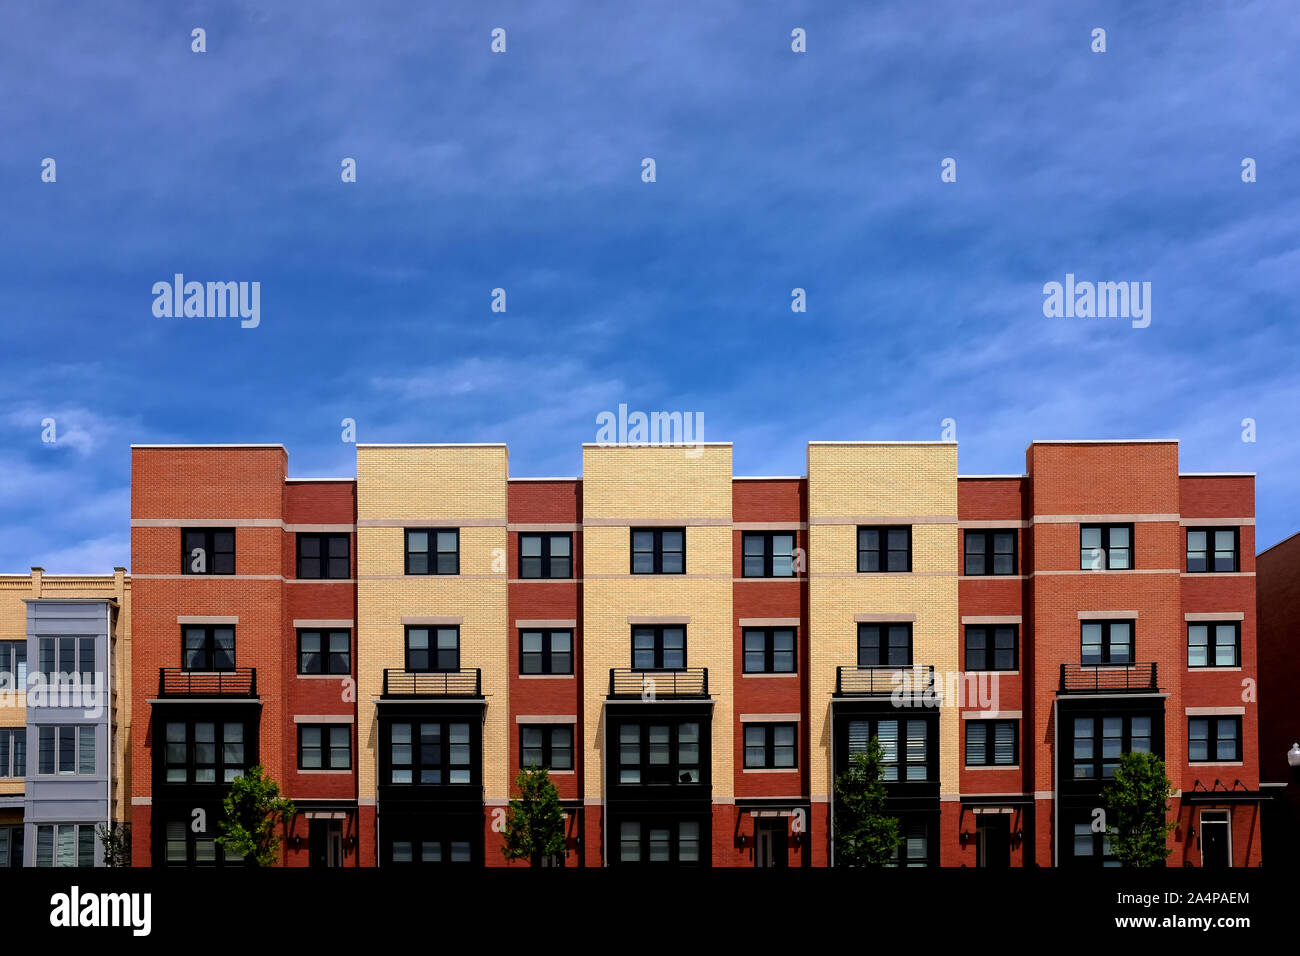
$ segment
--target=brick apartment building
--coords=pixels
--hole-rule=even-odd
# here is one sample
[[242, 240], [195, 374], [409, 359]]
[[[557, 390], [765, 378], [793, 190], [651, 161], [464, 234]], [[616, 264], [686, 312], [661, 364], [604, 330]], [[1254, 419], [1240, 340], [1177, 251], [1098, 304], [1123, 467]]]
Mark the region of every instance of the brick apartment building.
[[0, 574], [0, 867], [104, 866], [104, 849], [98, 830], [130, 823], [131, 795], [127, 756], [131, 740], [130, 661], [131, 581], [122, 567], [110, 575], [51, 575], [34, 566], [28, 574]]
[[955, 442], [811, 442], [802, 477], [735, 477], [728, 443], [678, 447], [584, 446], [582, 478], [511, 479], [505, 445], [358, 445], [356, 479], [290, 479], [282, 446], [137, 446], [133, 451], [132, 534], [137, 732], [133, 766], [136, 864], [224, 863], [211, 837], [190, 825], [197, 808], [213, 820], [226, 780], [260, 761], [299, 807], [285, 856], [294, 865], [504, 864], [501, 828], [519, 768], [547, 765], [568, 814], [566, 865], [832, 866], [835, 777], [873, 736], [883, 744], [889, 806], [902, 822], [901, 866], [1103, 865], [1114, 862], [1090, 821], [1119, 753], [1147, 749], [1163, 756], [1177, 794], [1171, 865], [1254, 865], [1260, 861], [1260, 787], [1257, 743], [1253, 477], [1180, 474], [1176, 442], [1033, 442], [1021, 475], [958, 476]]
[[1296, 690], [1300, 683], [1300, 615], [1300, 532], [1259, 553], [1257, 560], [1259, 619], [1260, 749], [1261, 779], [1276, 798], [1265, 805], [1264, 837], [1269, 864], [1300, 865], [1300, 766], [1292, 766], [1287, 756], [1300, 740], [1300, 709], [1296, 702]]

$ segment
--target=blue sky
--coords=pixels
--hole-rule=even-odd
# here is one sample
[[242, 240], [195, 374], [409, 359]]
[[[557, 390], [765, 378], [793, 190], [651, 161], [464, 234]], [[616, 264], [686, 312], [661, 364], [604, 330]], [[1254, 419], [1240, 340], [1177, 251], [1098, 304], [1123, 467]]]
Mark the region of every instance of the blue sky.
[[[340, 419], [355, 418], [359, 441], [508, 441], [513, 475], [574, 475], [602, 410], [702, 411], [707, 440], [732, 440], [737, 474], [801, 474], [808, 439], [938, 439], [943, 418], [956, 419], [961, 473], [1020, 472], [1031, 439], [1179, 437], [1183, 471], [1256, 471], [1260, 547], [1300, 529], [1297, 453], [1300, 119], [1296, 112], [1300, 23], [1290, 3], [765, 3], [716, 0], [701, 4], [515, 3], [5, 3], [0, 23], [0, 571], [100, 572], [129, 561], [130, 442], [283, 442], [293, 475], [354, 475], [354, 449], [340, 440]], [[191, 279], [260, 281], [262, 323], [153, 317], [151, 285], [179, 271]], [[1152, 282], [1152, 321], [1044, 318], [1042, 286], [1071, 272], [1081, 279]], [[492, 28], [507, 29], [507, 53], [489, 51]], [[790, 52], [792, 28], [807, 30], [808, 53]], [[342, 158], [357, 159], [358, 182], [340, 182]], [[942, 158], [957, 159], [958, 182], [940, 182]], [[1092, 28], [1107, 29], [1107, 53], [1090, 52]], [[1258, 161], [1258, 183], [1240, 181], [1242, 158]], [[790, 312], [792, 288], [807, 289], [807, 313]], [[190, 52], [193, 27], [207, 29], [207, 53]], [[508, 312], [489, 311], [494, 287], [507, 290]], [[57, 160], [57, 183], [40, 182], [43, 158]], [[657, 183], [641, 182], [642, 158], [657, 160]], [[1242, 442], [1242, 418], [1257, 421], [1257, 442]], [[57, 443], [40, 440], [45, 417], [56, 419]]]

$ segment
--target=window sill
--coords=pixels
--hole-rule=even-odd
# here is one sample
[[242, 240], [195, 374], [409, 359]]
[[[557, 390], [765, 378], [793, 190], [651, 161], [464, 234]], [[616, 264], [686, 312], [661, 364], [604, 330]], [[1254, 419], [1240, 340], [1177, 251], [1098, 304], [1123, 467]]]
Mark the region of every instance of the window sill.
[[986, 676], [990, 675], [1003, 676], [1020, 676], [1020, 672], [1018, 669], [1014, 670], [969, 670], [963, 671], [963, 676]]
[[800, 768], [794, 767], [789, 768], [742, 768], [742, 773], [749, 774], [766, 774], [789, 773], [797, 773]]
[[1189, 760], [1187, 765], [1191, 768], [1204, 767], [1240, 767], [1244, 765], [1244, 761], [1193, 761]]
[[294, 676], [299, 679], [319, 679], [341, 681], [354, 677], [351, 673], [341, 673], [339, 674], [298, 674]]
[[574, 679], [575, 675], [571, 674], [518, 674], [519, 679], [566, 679], [570, 680]]
[[1015, 765], [963, 765], [963, 771], [1007, 770], [1020, 770], [1021, 766], [1017, 764]]
[[354, 771], [351, 769], [308, 769], [298, 768], [297, 773], [301, 775], [351, 775]]
[[[576, 774], [576, 770], [555, 770], [547, 768], [538, 768], [541, 769], [546, 769], [549, 776], [572, 776]], [[519, 768], [520, 772], [531, 768]]]
[[740, 675], [744, 678], [794, 678], [799, 676], [797, 672], [780, 672], [776, 673], [760, 672], [745, 672]]
[[1240, 665], [1230, 666], [1198, 666], [1188, 665], [1188, 674], [1203, 672], [1239, 672], [1243, 669]]

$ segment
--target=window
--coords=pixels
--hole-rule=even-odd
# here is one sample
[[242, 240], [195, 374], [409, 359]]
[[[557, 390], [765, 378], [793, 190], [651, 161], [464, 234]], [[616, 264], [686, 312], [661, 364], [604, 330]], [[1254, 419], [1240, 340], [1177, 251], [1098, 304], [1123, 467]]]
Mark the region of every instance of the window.
[[685, 574], [684, 548], [685, 528], [667, 529], [635, 529], [631, 529], [631, 572], [635, 574]]
[[426, 530], [406, 529], [405, 573], [409, 575], [441, 574], [454, 575], [459, 574], [459, 529], [432, 529]]
[[860, 623], [858, 627], [858, 666], [867, 668], [878, 667], [905, 667], [912, 665], [912, 623], [874, 624]]
[[94, 824], [54, 824], [36, 826], [36, 867], [93, 867], [95, 863], [96, 834]]
[[25, 691], [27, 686], [27, 641], [14, 641], [0, 640], [0, 690], [12, 690]]
[[351, 673], [351, 657], [350, 652], [351, 634], [350, 630], [298, 630], [298, 671], [299, 675], [330, 674], [346, 675]]
[[1134, 661], [1133, 621], [1086, 621], [1082, 623], [1081, 632], [1082, 637], [1081, 660], [1082, 665], [1131, 665]]
[[796, 673], [795, 630], [791, 628], [767, 628], [763, 629], [744, 629], [743, 634], [743, 673]]
[[[925, 720], [871, 719], [849, 719], [847, 736], [848, 756], [861, 752], [865, 753], [872, 737], [878, 739], [882, 749], [881, 780], [895, 783], [901, 779], [909, 781], [924, 781], [930, 778], [929, 767], [928, 726]], [[905, 735], [900, 742], [900, 732]]]
[[1133, 568], [1133, 525], [1086, 525], [1081, 527], [1081, 570], [1127, 570]]
[[679, 670], [686, 668], [686, 629], [682, 626], [639, 626], [632, 629], [632, 668], [636, 670]]
[[183, 628], [183, 668], [190, 671], [229, 671], [235, 669], [235, 628], [228, 626], [187, 626]]
[[1073, 775], [1075, 779], [1112, 778], [1121, 756], [1129, 752], [1152, 753], [1152, 717], [1146, 716], [1074, 717], [1073, 726]]
[[344, 724], [314, 725], [303, 724], [298, 726], [298, 769], [326, 769], [345, 770], [351, 768], [351, 726]]
[[965, 630], [965, 671], [1016, 671], [1018, 666], [1017, 644], [1018, 630], [1015, 625], [968, 625]]
[[241, 721], [224, 721], [196, 720], [192, 721], [170, 721], [165, 724], [164, 775], [165, 782], [171, 784], [212, 784], [233, 782], [249, 766], [246, 750], [246, 726]]
[[742, 538], [742, 577], [795, 577], [794, 557], [796, 536], [794, 532], [763, 532], [759, 533], [743, 533]]
[[1016, 766], [1018, 759], [1018, 723], [1013, 720], [966, 720], [966, 750], [965, 763], [969, 766]]
[[857, 531], [858, 541], [858, 572], [906, 572], [911, 570], [911, 526], [892, 527], [859, 527]]
[[964, 574], [969, 575], [1016, 575], [1016, 549], [1017, 533], [1013, 530], [972, 531], [967, 529], [964, 533]]
[[1189, 762], [1214, 762], [1219, 761], [1236, 762], [1242, 760], [1242, 739], [1241, 718], [1237, 716], [1190, 718], [1188, 722]]
[[417, 839], [408, 839], [409, 828], [403, 828], [408, 831], [393, 841], [385, 862], [389, 863], [418, 865], [422, 864], [469, 863], [473, 861], [472, 843], [468, 840], [448, 839], [432, 833], [419, 834]]
[[1189, 528], [1187, 532], [1186, 557], [1186, 571], [1193, 573], [1216, 572], [1237, 572], [1239, 568], [1239, 528]]
[[618, 863], [649, 863], [691, 865], [699, 864], [701, 857], [701, 823], [697, 820], [664, 820], [652, 821], [620, 821], [618, 833]]
[[332, 534], [298, 533], [297, 538], [298, 579], [347, 579], [350, 575], [350, 536], [346, 534]]
[[407, 672], [445, 671], [458, 671], [460, 667], [459, 638], [460, 626], [430, 627], [406, 626], [406, 657], [405, 668]]
[[96, 671], [95, 639], [91, 637], [48, 637], [39, 639], [38, 648], [41, 672], [49, 684], [53, 685], [76, 678], [84, 685], [94, 685]]
[[201, 834], [193, 832], [190, 819], [168, 819], [165, 824], [165, 865], [170, 866], [207, 866], [236, 865], [243, 862], [243, 857], [220, 847], [215, 843], [216, 831], [211, 828]]
[[234, 528], [214, 529], [182, 529], [182, 574], [208, 574], [231, 575], [235, 574], [235, 532]]
[[540, 767], [550, 770], [573, 770], [574, 729], [572, 725], [521, 725], [520, 730], [520, 769]]
[[447, 721], [393, 722], [389, 728], [389, 783], [403, 785], [472, 784], [471, 735], [469, 722]]
[[63, 725], [59, 726], [42, 726], [38, 728], [37, 738], [38, 746], [38, 773], [44, 775], [94, 775], [96, 771], [96, 750], [95, 727]]
[[699, 784], [702, 777], [701, 725], [698, 721], [664, 722], [649, 723], [622, 722], [617, 725], [618, 753], [618, 783], [625, 784], [668, 785]]
[[0, 826], [0, 868], [18, 868], [24, 866], [24, 826], [20, 824], [15, 826]]
[[22, 727], [0, 729], [0, 778], [23, 778], [26, 774], [26, 729]]
[[572, 631], [566, 630], [525, 630], [520, 632], [520, 673], [524, 675], [569, 675], [573, 673]]
[[1113, 854], [1110, 846], [1108, 832], [1094, 832], [1091, 822], [1074, 822], [1073, 827], [1073, 856], [1095, 863], [1099, 860], [1103, 867], [1119, 867], [1121, 863]]
[[902, 839], [896, 851], [892, 865], [912, 868], [929, 866], [928, 825], [921, 821], [913, 821], [901, 820], [899, 829]]
[[796, 769], [796, 725], [791, 723], [783, 724], [769, 724], [747, 723], [744, 727], [744, 767], [750, 769]]
[[1240, 625], [1236, 622], [1196, 622], [1187, 624], [1188, 646], [1188, 668], [1215, 667], [1240, 667]]
[[519, 577], [527, 579], [553, 578], [564, 579], [572, 577], [572, 534], [528, 534], [522, 533], [518, 535], [519, 553]]

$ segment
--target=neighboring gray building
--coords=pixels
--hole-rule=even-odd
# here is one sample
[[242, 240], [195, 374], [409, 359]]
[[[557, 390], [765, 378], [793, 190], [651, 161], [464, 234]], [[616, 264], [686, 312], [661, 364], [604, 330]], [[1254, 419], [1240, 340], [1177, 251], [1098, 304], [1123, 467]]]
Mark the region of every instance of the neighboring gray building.
[[27, 659], [31, 675], [26, 701], [27, 754], [24, 801], [24, 866], [104, 866], [104, 852], [96, 827], [110, 826], [114, 815], [114, 758], [117, 746], [114, 640], [118, 601], [106, 598], [25, 598], [27, 612]]

